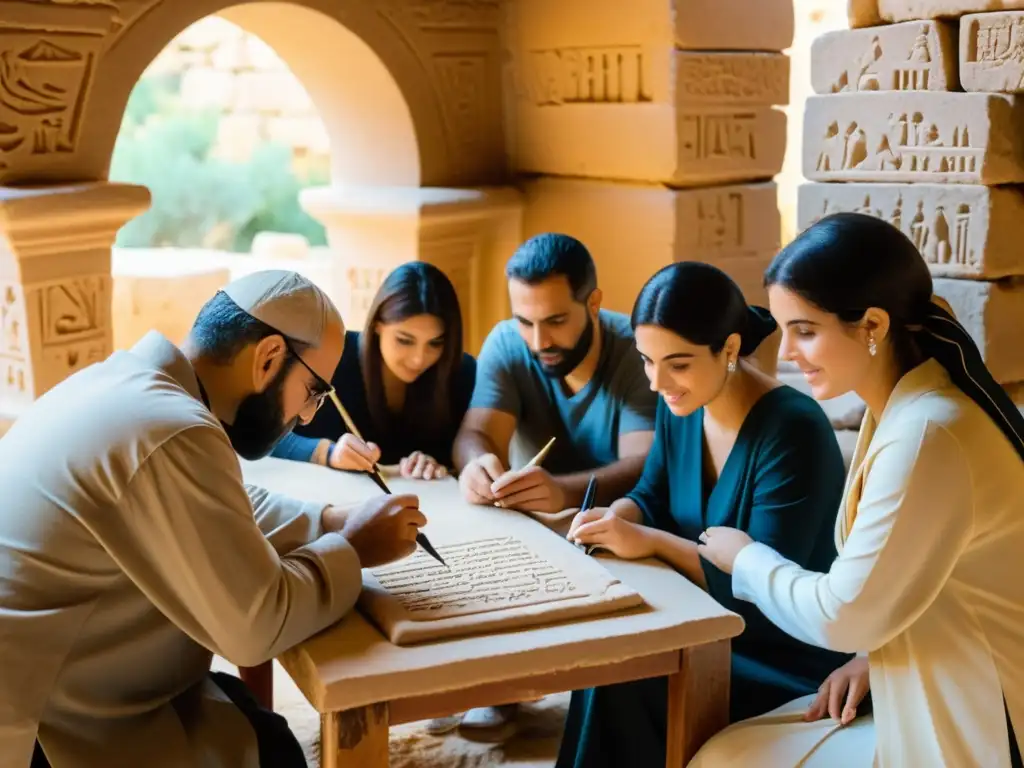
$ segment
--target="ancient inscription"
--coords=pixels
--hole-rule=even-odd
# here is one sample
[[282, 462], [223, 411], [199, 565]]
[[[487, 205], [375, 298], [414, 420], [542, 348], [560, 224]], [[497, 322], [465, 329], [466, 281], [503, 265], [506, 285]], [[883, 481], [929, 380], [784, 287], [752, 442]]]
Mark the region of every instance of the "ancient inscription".
[[965, 278], [998, 278], [1024, 273], [1024, 262], [1013, 244], [1013, 234], [1024, 216], [1024, 194], [1015, 188], [990, 188], [974, 185], [922, 184], [847, 184], [839, 185], [807, 184], [799, 188], [798, 227], [801, 231], [826, 216], [840, 212], [858, 212], [888, 221], [907, 235], [914, 243], [936, 276]]
[[811, 53], [812, 84], [816, 93], [839, 93], [865, 91], [888, 91], [953, 90], [956, 86], [956, 27], [943, 22], [923, 21], [870, 29], [834, 31], [814, 40]]
[[757, 146], [757, 116], [753, 114], [737, 113], [739, 114], [687, 114], [680, 117], [680, 143], [681, 159], [689, 161], [696, 161], [722, 159], [741, 160], [754, 160], [758, 159]]
[[92, 276], [45, 287], [43, 291], [43, 345], [62, 344], [87, 337], [101, 336], [110, 324], [107, 320], [110, 301], [109, 279], [101, 276]]
[[648, 89], [650, 79], [645, 70], [645, 56], [641, 46], [616, 46], [595, 48], [586, 47], [537, 50], [529, 52], [533, 103], [539, 106], [553, 106], [578, 103], [604, 104], [649, 102], [654, 99]]
[[384, 589], [395, 598], [413, 618], [423, 620], [494, 611], [512, 607], [533, 605], [577, 597], [580, 593], [578, 587], [561, 569], [532, 552], [522, 541], [513, 537], [501, 537], [436, 547], [450, 568], [445, 568], [423, 551], [395, 564], [371, 571]]
[[0, 284], [0, 340], [0, 391], [21, 395], [27, 391], [26, 373], [28, 360], [27, 319], [21, 286], [9, 284]]
[[354, 314], [361, 322], [369, 311], [377, 291], [388, 273], [387, 269], [364, 267], [349, 267], [345, 272], [349, 295], [349, 307]]
[[697, 202], [697, 247], [710, 249], [731, 248], [740, 248], [744, 243], [743, 197], [741, 193], [717, 193], [712, 197], [701, 197]]
[[1024, 91], [1024, 11], [973, 15], [965, 18], [961, 22], [960, 56], [963, 85], [966, 90], [1013, 92]]
[[444, 102], [446, 121], [458, 156], [470, 160], [478, 156], [482, 149], [481, 144], [484, 138], [487, 112], [487, 60], [485, 54], [445, 54], [436, 54], [434, 63], [439, 92]]
[[675, 79], [675, 85], [680, 100], [686, 102], [707, 102], [750, 103], [769, 105], [780, 105], [788, 103], [789, 78], [789, 58], [782, 54], [754, 53], [699, 53], [679, 51], [676, 55], [677, 69]]

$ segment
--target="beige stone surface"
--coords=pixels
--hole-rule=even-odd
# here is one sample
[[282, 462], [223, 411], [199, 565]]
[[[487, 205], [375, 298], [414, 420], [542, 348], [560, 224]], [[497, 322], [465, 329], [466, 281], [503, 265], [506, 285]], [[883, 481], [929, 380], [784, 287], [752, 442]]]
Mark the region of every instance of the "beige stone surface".
[[1024, 274], [1024, 251], [1019, 246], [1024, 215], [1024, 190], [1012, 186], [995, 188], [963, 184], [821, 184], [809, 183], [799, 187], [798, 226], [801, 231], [826, 215], [839, 212], [862, 212], [884, 219], [898, 227], [916, 244], [935, 276], [990, 279]]
[[818, 181], [945, 182], [999, 184], [1024, 181], [1024, 147], [1019, 128], [1024, 122], [1024, 101], [1007, 95], [922, 92], [883, 92], [814, 96], [807, 100], [804, 123], [803, 167], [806, 178]]
[[913, 21], [904, 23], [866, 29], [838, 30], [819, 36], [813, 43], [811, 53], [811, 76], [814, 92], [820, 94], [867, 91], [941, 91], [958, 90], [957, 68], [958, 52], [957, 28], [954, 24], [936, 21]]
[[934, 292], [948, 301], [958, 319], [978, 345], [987, 366], [998, 383], [1009, 384], [1024, 381], [1024, 355], [1022, 351], [1022, 330], [1024, 326], [1024, 283], [1007, 281], [987, 282], [947, 279], [935, 279]]
[[847, 0], [850, 26], [854, 28], [875, 26], [882, 23], [899, 22], [918, 19], [957, 18], [965, 14], [979, 12], [1024, 9], [1024, 0]]
[[633, 0], [625, 5], [619, 0], [560, 0], [556, 4], [546, 0], [517, 0], [518, 34], [530, 50], [542, 50], [567, 46], [647, 45], [694, 50], [717, 51], [747, 50], [758, 51], [782, 51], [790, 46], [793, 38], [794, 16], [792, 0], [696, 0]]
[[1024, 91], [1024, 11], [966, 15], [961, 19], [959, 37], [960, 82], [966, 91], [978, 91], [1015, 93]]
[[[342, 710], [381, 701], [437, 693], [534, 674], [538, 675], [584, 666], [598, 666], [736, 636], [743, 630], [742, 618], [721, 608], [710, 596], [670, 568], [654, 560], [624, 561], [599, 555], [592, 558], [624, 584], [641, 594], [648, 608], [511, 632], [502, 632], [403, 647], [391, 643], [358, 612], [351, 613], [338, 624], [288, 652], [281, 660], [299, 682], [305, 695], [319, 711]], [[438, 545], [465, 537], [468, 519], [481, 527], [499, 526], [505, 535], [538, 540], [558, 537], [525, 515], [489, 507], [465, 508], [454, 479], [427, 481], [388, 480], [394, 493], [416, 493], [429, 522], [423, 532]], [[245, 481], [312, 501], [342, 503], [369, 498], [381, 494], [368, 477], [332, 471], [318, 466], [268, 458], [257, 462], [241, 462]]]
[[113, 349], [128, 349], [151, 330], [157, 330], [175, 343], [180, 343], [186, 338], [200, 309], [218, 290], [230, 281], [230, 272], [226, 268], [214, 266], [187, 269], [168, 256], [158, 256], [152, 262], [132, 271], [120, 270], [114, 272], [112, 309]]
[[517, 104], [516, 160], [521, 170], [568, 176], [663, 182], [681, 185], [708, 184], [771, 177], [781, 169], [785, 151], [786, 116], [771, 106], [788, 103], [789, 62], [785, 55], [760, 53], [698, 53], [660, 49], [631, 51], [627, 46], [531, 50], [526, 68], [529, 78]]
[[702, 260], [718, 265], [737, 281], [751, 301], [763, 302], [762, 273], [780, 245], [780, 219], [776, 201], [776, 185], [771, 182], [676, 191], [659, 185], [630, 184], [586, 180], [542, 179], [525, 184], [524, 238], [546, 231], [561, 231], [583, 241], [594, 256], [606, 308], [629, 314], [640, 288], [657, 269], [679, 260]]

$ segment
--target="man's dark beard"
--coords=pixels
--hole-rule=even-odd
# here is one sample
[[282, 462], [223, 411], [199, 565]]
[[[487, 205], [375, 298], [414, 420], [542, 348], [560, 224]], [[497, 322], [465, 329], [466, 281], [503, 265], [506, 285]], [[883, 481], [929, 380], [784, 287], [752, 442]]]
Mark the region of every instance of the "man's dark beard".
[[[594, 326], [592, 318], [588, 313], [587, 324], [576, 343], [573, 347], [569, 349], [553, 346], [545, 348], [538, 353], [533, 353], [545, 374], [549, 377], [555, 379], [561, 379], [565, 377], [578, 367], [590, 350], [594, 337]], [[540, 353], [547, 354], [561, 354], [562, 359], [557, 364], [548, 365], [539, 359]]]
[[297, 417], [285, 424], [283, 418], [282, 392], [286, 376], [291, 366], [284, 366], [268, 387], [262, 392], [249, 395], [242, 401], [238, 407], [233, 424], [222, 424], [235, 451], [243, 458], [249, 460], [257, 460], [267, 456], [279, 441], [297, 425]]

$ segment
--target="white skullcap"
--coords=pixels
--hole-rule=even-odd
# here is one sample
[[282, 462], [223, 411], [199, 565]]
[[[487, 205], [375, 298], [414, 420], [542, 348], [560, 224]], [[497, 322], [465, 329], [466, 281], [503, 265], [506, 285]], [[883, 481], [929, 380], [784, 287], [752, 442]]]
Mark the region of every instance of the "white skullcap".
[[314, 347], [320, 346], [325, 329], [331, 323], [342, 325], [340, 313], [327, 295], [311, 281], [298, 273], [286, 270], [266, 270], [252, 273], [230, 283], [221, 290], [243, 311], [289, 338]]

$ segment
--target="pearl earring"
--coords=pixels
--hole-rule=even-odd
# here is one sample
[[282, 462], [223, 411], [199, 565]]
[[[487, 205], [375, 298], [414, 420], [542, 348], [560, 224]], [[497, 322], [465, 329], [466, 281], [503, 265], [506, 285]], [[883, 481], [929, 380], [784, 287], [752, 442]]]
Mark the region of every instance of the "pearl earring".
[[869, 335], [868, 340], [868, 349], [869, 353], [872, 357], [876, 355], [877, 351], [876, 343], [873, 335]]
[[731, 373], [736, 372], [737, 363], [735, 359], [729, 361], [727, 366], [727, 370]]

